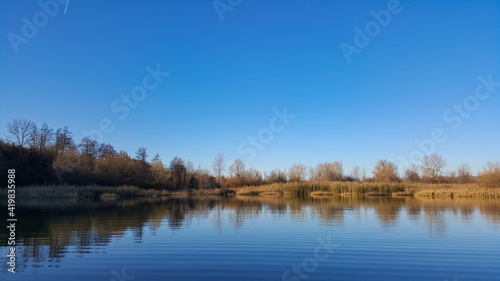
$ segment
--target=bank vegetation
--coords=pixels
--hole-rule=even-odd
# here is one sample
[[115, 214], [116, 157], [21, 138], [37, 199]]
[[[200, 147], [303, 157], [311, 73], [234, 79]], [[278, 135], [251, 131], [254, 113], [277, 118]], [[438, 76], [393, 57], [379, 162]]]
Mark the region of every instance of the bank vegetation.
[[[288, 169], [276, 169], [266, 172], [262, 172], [248, 166], [240, 159], [229, 162], [222, 153], [214, 157], [211, 169], [194, 168], [193, 162], [174, 157], [170, 162], [164, 163], [158, 153], [150, 158], [146, 147], [139, 147], [133, 157], [125, 151], [117, 151], [111, 144], [101, 143], [87, 136], [77, 142], [69, 129], [65, 127], [54, 130], [46, 124], [38, 125], [27, 119], [13, 119], [7, 125], [6, 139], [0, 139], [0, 178], [6, 179], [8, 169], [15, 169], [19, 196], [39, 198], [45, 197], [121, 198], [135, 196], [219, 195], [306, 196], [413, 196], [440, 197], [498, 197], [500, 192], [500, 162], [487, 162], [477, 175], [473, 175], [468, 164], [464, 163], [455, 170], [446, 170], [447, 162], [441, 155], [435, 153], [423, 156], [420, 163], [411, 165], [400, 172], [396, 164], [386, 159], [379, 160], [369, 172], [355, 165], [350, 173], [345, 173], [342, 161], [326, 161], [313, 166], [307, 166], [299, 163], [291, 165]], [[2, 181], [0, 188], [6, 188], [6, 181]]]

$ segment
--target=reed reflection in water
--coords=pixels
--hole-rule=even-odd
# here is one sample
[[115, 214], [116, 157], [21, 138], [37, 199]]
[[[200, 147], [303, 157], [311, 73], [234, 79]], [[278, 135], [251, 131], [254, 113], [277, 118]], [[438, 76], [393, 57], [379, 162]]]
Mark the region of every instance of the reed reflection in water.
[[[18, 273], [8, 277], [14, 280], [30, 280], [41, 277], [53, 280], [87, 280], [91, 278], [106, 280], [113, 278], [112, 271], [119, 272], [124, 268], [139, 280], [280, 280], [282, 273], [312, 253], [319, 237], [331, 236], [340, 247], [310, 275], [309, 280], [403, 280], [451, 280], [458, 276], [458, 280], [499, 280], [500, 272], [500, 200], [460, 199], [370, 198], [354, 198], [346, 197], [297, 199], [271, 196], [224, 198], [217, 197], [140, 199], [127, 201], [86, 201], [66, 200], [26, 201], [18, 203], [17, 253]], [[0, 254], [4, 257], [7, 252], [6, 240], [2, 238]], [[7, 274], [7, 265], [2, 263], [2, 275]], [[3, 228], [0, 236], [6, 237], [7, 233]]]

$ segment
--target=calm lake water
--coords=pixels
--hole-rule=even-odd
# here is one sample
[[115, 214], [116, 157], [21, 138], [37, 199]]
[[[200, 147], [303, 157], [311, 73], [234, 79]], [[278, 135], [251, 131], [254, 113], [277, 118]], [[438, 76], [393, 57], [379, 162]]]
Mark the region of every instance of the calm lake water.
[[29, 202], [20, 199], [17, 208], [17, 274], [7, 273], [6, 257], [6, 229], [1, 230], [0, 253], [2, 257], [1, 280], [91, 280], [95, 281], [212, 280], [433, 280], [441, 281], [484, 280], [500, 280], [500, 200], [449, 199], [445, 200], [405, 198], [373, 198], [297, 199], [269, 197], [249, 198], [189, 198], [97, 202], [91, 201], [54, 200]]

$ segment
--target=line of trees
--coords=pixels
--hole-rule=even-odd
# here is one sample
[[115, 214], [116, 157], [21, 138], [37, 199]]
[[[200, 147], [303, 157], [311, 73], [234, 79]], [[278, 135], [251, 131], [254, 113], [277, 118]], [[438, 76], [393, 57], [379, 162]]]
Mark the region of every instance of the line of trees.
[[77, 143], [67, 127], [54, 130], [45, 123], [39, 126], [31, 121], [23, 119], [15, 119], [7, 124], [6, 140], [0, 139], [0, 177], [6, 178], [7, 169], [17, 169], [19, 185], [46, 184], [56, 184], [65, 183], [77, 185], [99, 184], [104, 185], [118, 185], [129, 184], [143, 187], [174, 190], [189, 189], [203, 189], [290, 182], [317, 181], [362, 181], [399, 182], [403, 181], [433, 183], [470, 183], [476, 181], [487, 187], [500, 187], [500, 162], [488, 162], [478, 176], [474, 177], [468, 164], [461, 164], [456, 171], [445, 172], [446, 160], [440, 155], [434, 153], [423, 157], [420, 165], [413, 165], [404, 170], [400, 176], [397, 165], [385, 159], [379, 160], [369, 176], [364, 169], [354, 165], [351, 174], [344, 174], [342, 161], [324, 162], [312, 167], [301, 164], [294, 164], [287, 170], [276, 169], [265, 173], [247, 167], [240, 158], [229, 164], [223, 154], [216, 155], [212, 164], [212, 171], [199, 168], [195, 169], [191, 161], [185, 162], [182, 158], [175, 157], [167, 164], [163, 163], [158, 153], [150, 161], [146, 147], [139, 147], [134, 158], [124, 151], [116, 151], [111, 144], [100, 143], [86, 136]]

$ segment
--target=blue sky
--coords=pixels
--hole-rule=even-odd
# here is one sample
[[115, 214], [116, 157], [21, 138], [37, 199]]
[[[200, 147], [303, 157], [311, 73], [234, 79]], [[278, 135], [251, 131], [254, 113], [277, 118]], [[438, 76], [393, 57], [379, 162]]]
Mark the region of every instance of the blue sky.
[[[351, 55], [349, 64], [339, 45], [344, 42], [355, 47], [355, 27], [363, 29], [374, 19], [370, 11], [378, 12], [398, 3], [389, 1], [243, 1], [224, 13], [222, 22], [211, 1], [73, 1], [62, 3], [38, 30], [13, 47], [12, 34], [22, 37], [23, 19], [43, 21], [43, 10], [37, 1], [1, 1], [0, 6], [1, 20], [0, 61], [0, 135], [4, 136], [6, 123], [13, 118], [27, 118], [39, 123], [47, 122], [53, 128], [69, 126], [78, 141], [83, 137], [83, 131], [96, 129], [103, 118], [110, 119], [115, 130], [103, 134], [104, 141], [132, 154], [141, 146], [147, 146], [150, 156], [158, 152], [166, 163], [177, 156], [208, 169], [216, 153], [224, 153], [229, 163], [240, 157], [248, 166], [263, 170], [288, 167], [295, 162], [312, 166], [320, 162], [343, 160], [345, 173], [349, 173], [353, 165], [365, 167], [368, 174], [379, 159], [388, 159], [400, 165], [400, 159], [419, 149], [414, 141], [430, 138], [434, 128], [441, 128], [447, 136], [446, 142], [436, 144], [434, 151], [448, 159], [448, 170], [455, 169], [461, 162], [468, 162], [476, 173], [486, 161], [500, 160], [499, 104], [500, 86], [487, 98], [479, 102], [456, 130], [450, 128], [457, 123], [444, 120], [443, 114], [475, 93], [479, 76], [500, 82], [500, 1], [399, 1], [398, 14], [392, 14], [390, 22], [371, 38], [368, 45]], [[114, 101], [143, 83], [147, 66], [169, 73], [125, 118], [111, 108]], [[267, 128], [275, 115], [273, 108], [282, 111], [284, 107], [294, 116], [250, 162], [249, 154], [239, 153], [238, 145]], [[239, 2], [220, 0], [225, 5]], [[453, 111], [448, 117], [459, 116]]]

